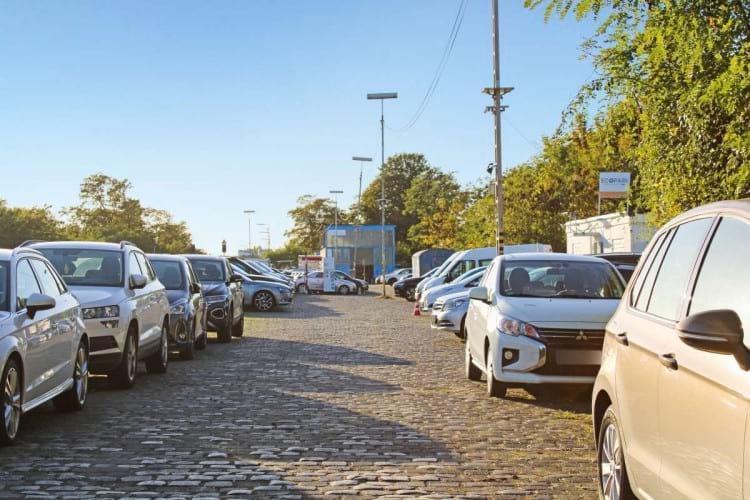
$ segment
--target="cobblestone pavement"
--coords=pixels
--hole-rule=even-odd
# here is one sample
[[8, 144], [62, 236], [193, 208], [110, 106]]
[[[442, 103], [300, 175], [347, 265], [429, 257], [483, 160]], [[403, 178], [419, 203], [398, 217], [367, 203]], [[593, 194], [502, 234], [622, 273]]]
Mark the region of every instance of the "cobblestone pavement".
[[147, 375], [142, 368], [133, 391], [112, 390], [96, 380], [86, 410], [76, 414], [61, 414], [46, 406], [25, 416], [18, 445], [0, 450], [0, 497], [38, 496], [79, 498], [160, 497], [258, 497], [311, 498], [359, 494], [363, 496], [410, 495], [483, 498], [512, 497], [595, 497], [595, 463], [587, 404], [536, 401], [521, 390], [511, 391], [508, 400], [491, 399], [484, 395], [484, 384], [464, 380], [462, 343], [451, 334], [431, 332], [426, 318], [413, 318], [411, 305], [401, 299], [383, 300], [370, 296], [299, 296], [292, 307], [268, 314], [247, 314], [245, 337], [228, 345], [212, 343], [191, 362], [171, 362], [167, 375]]

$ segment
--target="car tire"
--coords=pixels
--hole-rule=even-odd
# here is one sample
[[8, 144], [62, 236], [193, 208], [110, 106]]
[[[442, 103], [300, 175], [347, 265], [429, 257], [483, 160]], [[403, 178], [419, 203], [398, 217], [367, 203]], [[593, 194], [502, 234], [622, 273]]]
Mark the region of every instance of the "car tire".
[[415, 287], [407, 287], [404, 292], [404, 296], [408, 302], [414, 302], [415, 300]]
[[460, 327], [458, 332], [454, 332], [457, 337], [463, 341], [465, 341], [466, 337], [465, 322], [465, 316], [461, 321]]
[[272, 310], [276, 305], [276, 303], [273, 295], [270, 291], [262, 290], [253, 295], [252, 304], [255, 309], [260, 312], [268, 312]]
[[486, 391], [488, 396], [495, 397], [504, 398], [507, 391], [507, 386], [494, 378], [494, 364], [491, 358], [491, 354], [489, 352], [487, 356], [486, 381]]
[[[629, 483], [622, 445], [622, 440], [616, 415], [612, 406], [606, 410], [601, 423], [597, 444], [598, 484], [599, 497], [604, 500], [620, 500], [636, 498], [632, 491]], [[610, 472], [605, 480], [606, 468]]]
[[473, 359], [471, 355], [469, 346], [468, 341], [465, 346], [465, 374], [467, 379], [473, 381], [477, 381], [481, 380], [481, 370], [473, 363]]
[[348, 295], [350, 292], [350, 290], [348, 286], [346, 285], [341, 285], [338, 289], [338, 294], [341, 295]]
[[234, 306], [230, 305], [230, 311], [228, 321], [226, 326], [218, 329], [217, 332], [217, 339], [219, 343], [230, 343], [232, 336], [232, 330], [234, 322], [233, 311], [233, 307]]
[[56, 397], [53, 402], [57, 410], [66, 412], [83, 410], [86, 402], [88, 393], [89, 357], [89, 352], [85, 341], [81, 340], [77, 349], [73, 377], [73, 387], [64, 393]]
[[0, 381], [0, 444], [5, 445], [10, 445], [15, 441], [21, 421], [22, 413], [22, 374], [20, 368], [15, 360], [11, 358], [6, 364], [2, 372], [2, 378]]
[[169, 355], [168, 330], [167, 322], [162, 327], [159, 350], [146, 359], [146, 368], [148, 373], [162, 374], [167, 372]]
[[392, 286], [397, 282], [395, 281], [399, 281], [395, 279], [391, 279], [387, 281], [387, 285]]
[[232, 336], [236, 338], [240, 338], [243, 336], [244, 332], [244, 316], [239, 318], [239, 320], [236, 324], [232, 326]]
[[188, 340], [187, 344], [183, 346], [180, 352], [180, 356], [182, 360], [190, 360], [194, 359], [195, 343], [196, 326], [195, 319], [193, 319], [191, 328], [188, 334]]
[[[197, 339], [195, 339], [194, 346], [196, 350], [205, 350], [207, 343], [207, 332], [205, 328], [201, 328], [201, 336]], [[194, 332], [197, 326], [194, 319]]]
[[123, 350], [122, 359], [120, 363], [109, 375], [110, 383], [114, 386], [121, 389], [128, 389], [134, 387], [137, 371], [138, 348], [137, 337], [137, 327], [131, 326], [128, 332]]
[[304, 283], [302, 283], [296, 287], [296, 292], [298, 293], [309, 294], [309, 290], [306, 284]]

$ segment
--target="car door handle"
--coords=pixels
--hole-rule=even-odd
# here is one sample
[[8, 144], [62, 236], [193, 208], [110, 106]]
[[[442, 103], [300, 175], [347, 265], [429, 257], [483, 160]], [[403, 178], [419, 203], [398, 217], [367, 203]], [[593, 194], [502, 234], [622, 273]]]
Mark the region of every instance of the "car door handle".
[[622, 331], [624, 332], [617, 332], [619, 333], [612, 332], [615, 339], [618, 343], [624, 346], [628, 346], [629, 344], [627, 336], [627, 332]]
[[662, 365], [671, 370], [678, 370], [678, 364], [674, 354], [670, 353], [668, 354], [663, 354], [659, 355], [659, 359]]

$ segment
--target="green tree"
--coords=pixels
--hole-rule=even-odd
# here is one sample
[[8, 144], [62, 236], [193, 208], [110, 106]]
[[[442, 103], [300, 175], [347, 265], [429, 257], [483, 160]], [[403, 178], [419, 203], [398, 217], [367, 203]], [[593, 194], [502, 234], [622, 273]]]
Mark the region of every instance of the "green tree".
[[277, 267], [288, 267], [286, 266], [296, 267], [297, 265], [299, 255], [305, 255], [307, 251], [306, 249], [292, 241], [288, 241], [283, 247], [265, 252], [263, 256], [268, 259]]
[[0, 236], [0, 248], [13, 248], [26, 240], [56, 240], [62, 238], [64, 234], [63, 224], [57, 219], [49, 206], [25, 208], [21, 207], [9, 207], [5, 200], [0, 199]]
[[415, 216], [416, 222], [407, 228], [407, 237], [412, 249], [431, 248], [456, 248], [458, 244], [459, 229], [461, 222], [461, 214], [465, 207], [467, 199], [466, 194], [452, 173], [446, 173], [434, 167], [430, 167], [413, 179], [410, 186], [405, 193], [403, 215], [408, 216]]
[[[328, 225], [334, 223], [335, 207], [331, 199], [315, 197], [311, 195], [305, 195], [297, 198], [297, 206], [288, 212], [294, 227], [285, 233], [290, 239], [290, 243], [299, 248], [307, 249], [306, 252], [319, 250], [322, 246], [324, 230]], [[338, 219], [340, 223], [346, 223], [347, 213], [339, 209]]]

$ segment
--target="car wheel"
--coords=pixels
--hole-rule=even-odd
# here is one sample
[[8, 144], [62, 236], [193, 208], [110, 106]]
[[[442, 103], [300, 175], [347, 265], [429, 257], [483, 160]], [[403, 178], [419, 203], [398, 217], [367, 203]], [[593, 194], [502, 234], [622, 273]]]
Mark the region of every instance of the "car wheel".
[[73, 376], [73, 386], [66, 392], [56, 397], [53, 401], [56, 408], [61, 411], [77, 411], [83, 409], [86, 403], [88, 391], [89, 359], [89, 353], [85, 342], [82, 340], [79, 344], [76, 355]]
[[239, 319], [239, 320], [236, 325], [232, 325], [232, 336], [238, 338], [242, 337], [244, 333], [244, 316]]
[[505, 397], [507, 389], [506, 385], [498, 381], [494, 376], [494, 364], [491, 358], [491, 354], [489, 352], [487, 356], [488, 359], [486, 371], [486, 391], [488, 396], [493, 397]]
[[406, 300], [410, 302], [414, 302], [415, 300], [415, 287], [407, 287], [404, 293]]
[[231, 342], [233, 324], [234, 324], [233, 310], [234, 310], [232, 305], [230, 305], [230, 311], [227, 323], [227, 325], [217, 330], [217, 338], [219, 343], [227, 343]]
[[252, 303], [255, 309], [261, 312], [267, 312], [274, 308], [275, 304], [275, 300], [273, 294], [265, 290], [261, 290], [254, 295]]
[[477, 381], [481, 380], [481, 371], [478, 367], [474, 365], [469, 346], [468, 341], [465, 346], [465, 375], [468, 380]]
[[146, 368], [149, 373], [166, 373], [168, 365], [169, 350], [168, 343], [168, 327], [166, 322], [162, 327], [159, 350], [148, 358], [146, 360]]
[[456, 336], [465, 341], [466, 340], [465, 319], [465, 315], [461, 322], [458, 333], [456, 331]]
[[0, 444], [12, 444], [16, 437], [20, 423], [22, 411], [22, 379], [19, 367], [14, 359], [10, 359], [7, 363], [2, 373], [2, 405], [0, 408]]
[[190, 360], [194, 359], [195, 342], [196, 326], [195, 319], [193, 319], [191, 328], [188, 334], [188, 342], [182, 348], [180, 353], [181, 359], [186, 360]]
[[308, 294], [309, 292], [309, 290], [306, 284], [304, 283], [301, 284], [296, 287], [297, 294], [298, 293]]
[[341, 295], [348, 295], [350, 291], [348, 286], [345, 285], [341, 285], [338, 289], [338, 293]]
[[397, 280], [395, 279], [391, 279], [387, 281], [387, 283], [389, 286], [393, 286], [394, 282], [395, 284]]
[[597, 446], [598, 450], [598, 478], [600, 499], [608, 500], [618, 500], [635, 498], [629, 484], [622, 446], [622, 441], [616, 416], [611, 405], [605, 412], [600, 428]]
[[137, 331], [135, 327], [131, 327], [126, 338], [121, 362], [119, 366], [112, 372], [109, 375], [110, 382], [115, 386], [122, 389], [128, 389], [134, 386], [137, 370], [137, 352], [138, 348], [136, 339], [137, 335]]

